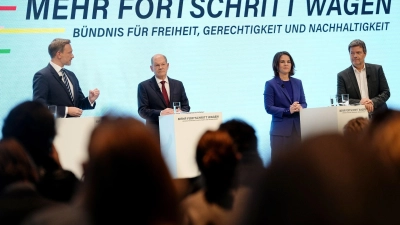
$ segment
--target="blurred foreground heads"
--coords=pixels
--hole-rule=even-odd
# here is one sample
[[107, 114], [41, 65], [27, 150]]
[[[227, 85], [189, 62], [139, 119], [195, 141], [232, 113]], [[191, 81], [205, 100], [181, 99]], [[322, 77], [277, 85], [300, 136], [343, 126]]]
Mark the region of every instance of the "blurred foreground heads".
[[258, 190], [251, 199], [251, 203], [247, 208], [248, 210], [240, 224], [250, 224], [254, 225], [261, 224], [278, 225], [301, 224], [347, 225], [362, 224], [400, 224], [400, 220], [398, 216], [400, 199], [399, 194], [400, 189], [392, 168], [385, 165], [370, 148], [368, 143], [355, 141], [338, 134], [328, 134], [306, 140], [296, 149], [278, 157], [269, 165]]
[[173, 225], [178, 223], [177, 198], [171, 177], [161, 155], [160, 147], [155, 134], [141, 122], [133, 118], [128, 118], [105, 116], [91, 134], [88, 150], [89, 159], [85, 167], [85, 179], [82, 191], [77, 197], [75, 205], [69, 208], [56, 209], [38, 214], [28, 224], [131, 224], [154, 224]]
[[367, 133], [364, 141], [370, 141], [378, 153], [387, 164], [395, 166], [397, 171], [396, 172], [400, 181], [400, 111], [392, 110], [388, 110], [386, 111], [382, 111], [378, 113], [375, 113], [372, 119]]
[[343, 135], [345, 136], [349, 136], [349, 138], [354, 138], [359, 139], [363, 136], [367, 129], [370, 122], [371, 121], [367, 118], [363, 117], [358, 117], [351, 119], [347, 122], [343, 128]]
[[236, 178], [237, 165], [239, 164], [240, 155], [236, 149], [236, 146], [230, 135], [225, 131], [206, 131], [199, 140], [196, 151], [196, 161], [201, 172], [204, 183], [204, 187], [199, 191], [187, 197], [182, 201], [181, 206], [184, 217], [184, 224], [191, 225], [212, 225], [232, 224], [236, 215], [239, 215], [244, 204], [243, 203], [247, 198], [248, 188], [238, 185]]
[[132, 118], [120, 118], [104, 117], [98, 127], [93, 130], [89, 146], [89, 161], [87, 169], [85, 200], [87, 206], [95, 224], [122, 224], [126, 223], [147, 224], [175, 224], [177, 220], [177, 200], [171, 177], [163, 160], [159, 144], [154, 133], [141, 122]]
[[258, 150], [258, 142], [255, 130], [251, 125], [240, 119], [232, 119], [225, 122], [220, 125], [219, 130], [225, 131], [229, 134], [233, 141], [237, 151], [240, 155], [240, 160], [236, 170], [237, 170], [236, 176], [239, 184], [251, 188], [258, 183], [257, 179], [259, 175], [264, 168], [263, 163], [259, 155]]
[[36, 190], [35, 186], [40, 179], [35, 166], [28, 154], [20, 144], [14, 139], [0, 140], [0, 223], [8, 225], [18, 225], [27, 216], [40, 209], [57, 205], [56, 202], [47, 199], [41, 196]]
[[53, 145], [53, 141], [56, 134], [55, 121], [53, 116], [45, 105], [39, 102], [31, 101], [26, 101], [19, 104], [12, 109], [4, 120], [4, 124], [2, 130], [3, 138], [12, 138], [18, 141], [33, 160], [38, 171], [39, 175], [39, 179], [37, 187], [40, 194], [49, 199], [61, 202], [69, 202], [71, 199], [80, 183], [76, 176], [70, 171], [63, 169], [59, 161], [57, 152]]

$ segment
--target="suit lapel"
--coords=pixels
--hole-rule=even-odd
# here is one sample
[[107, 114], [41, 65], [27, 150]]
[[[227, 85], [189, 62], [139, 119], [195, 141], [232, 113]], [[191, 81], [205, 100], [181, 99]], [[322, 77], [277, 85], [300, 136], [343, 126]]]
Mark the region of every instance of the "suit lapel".
[[300, 101], [300, 92], [294, 90], [300, 90], [300, 87], [298, 86], [298, 82], [293, 79], [290, 79], [290, 82], [292, 86], [293, 95], [293, 99], [292, 102], [295, 101]]
[[276, 78], [275, 76], [276, 83], [277, 81], [278, 89], [280, 89], [282, 91], [285, 96], [289, 101], [291, 104], [292, 102], [292, 101], [289, 95], [289, 94], [285, 88], [284, 89], [283, 81], [277, 76]]
[[372, 96], [374, 95], [370, 92], [375, 88], [376, 84], [374, 82], [374, 75], [375, 75], [372, 70], [370, 65], [366, 63], [365, 66], [366, 70], [366, 74], [368, 90], [368, 97]]
[[151, 87], [163, 103], [166, 108], [167, 106], [167, 105], [162, 94], [162, 92], [159, 87], [157, 82], [155, 76], [150, 80], [151, 84]]
[[347, 76], [349, 79], [352, 85], [356, 91], [356, 93], [358, 96], [358, 98], [361, 98], [361, 94], [360, 90], [358, 86], [358, 84], [354, 70], [352, 66], [351, 65], [348, 69], [348, 73], [347, 71], [348, 76]]
[[176, 102], [180, 101], [178, 100], [173, 99], [174, 94], [173, 96], [172, 91], [175, 90], [175, 83], [172, 79], [168, 77], [170, 92], [170, 96], [169, 96], [171, 104], [173, 103], [171, 102]]
[[[51, 65], [52, 64], [47, 65], [49, 66], [52, 76], [57, 80], [60, 85], [64, 90], [66, 95], [67, 95], [73, 105], [75, 105], [72, 101], [68, 92], [68, 90], [66, 86], [62, 80], [62, 79], [57, 72]], [[73, 84], [75, 90], [75, 87], [78, 85]], [[73, 92], [74, 90], [74, 96], [76, 96], [75, 93], [76, 93], [74, 89]], [[71, 80], [69, 76], [67, 77]], [[67, 74], [68, 76], [68, 71]], [[72, 84], [72, 81], [71, 82]]]

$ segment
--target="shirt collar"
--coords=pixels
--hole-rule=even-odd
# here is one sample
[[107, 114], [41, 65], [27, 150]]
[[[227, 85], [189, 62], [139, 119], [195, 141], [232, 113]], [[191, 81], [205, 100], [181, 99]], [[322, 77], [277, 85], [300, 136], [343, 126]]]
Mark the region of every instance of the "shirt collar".
[[[156, 80], [156, 81], [158, 84], [162, 81], [164, 80], [162, 80], [160, 79], [155, 76], [154, 76]], [[168, 81], [168, 77], [167, 75], [164, 81], [167, 82], [165, 83], [170, 83]]]
[[[356, 68], [352, 65], [354, 72], [358, 72], [358, 73], [360, 72], [356, 69], [358, 68]], [[361, 72], [364, 71], [365, 71], [366, 67], [365, 66], [365, 62], [363, 68], [361, 71]]]
[[61, 74], [62, 77], [61, 70], [63, 67], [60, 67], [60, 66], [56, 64], [51, 61], [50, 60], [50, 65], [54, 68], [59, 75]]

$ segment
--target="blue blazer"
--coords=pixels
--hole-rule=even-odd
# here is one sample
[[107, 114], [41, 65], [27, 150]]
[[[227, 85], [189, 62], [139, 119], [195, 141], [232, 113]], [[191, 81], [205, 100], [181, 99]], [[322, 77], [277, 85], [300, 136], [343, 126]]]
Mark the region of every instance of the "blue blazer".
[[66, 70], [67, 75], [73, 86], [74, 101], [73, 103], [71, 99], [67, 88], [58, 74], [49, 62], [49, 64], [46, 67], [36, 73], [33, 78], [33, 100], [41, 102], [47, 105], [57, 105], [57, 112], [62, 118], [65, 114], [65, 107], [76, 107], [82, 109], [95, 109], [96, 102], [92, 107], [87, 97], [85, 97], [81, 90], [78, 80], [74, 73], [72, 71]]
[[182, 82], [168, 77], [169, 84], [170, 90], [170, 105], [167, 105], [164, 99], [161, 91], [158, 85], [154, 76], [153, 77], [140, 83], [139, 82], [137, 95], [138, 101], [138, 112], [140, 116], [146, 120], [146, 124], [158, 128], [159, 124], [158, 125], [159, 120], [160, 112], [166, 108], [172, 108], [172, 102], [181, 102], [181, 110], [188, 112], [190, 111], [189, 101], [186, 95], [186, 93]]
[[307, 107], [305, 96], [301, 80], [291, 77], [290, 78], [290, 82], [292, 86], [293, 92], [293, 100], [289, 95], [289, 94], [283, 85], [283, 81], [277, 76], [265, 83], [264, 99], [264, 103], [265, 109], [267, 113], [272, 115], [272, 118], [270, 131], [270, 135], [285, 136], [291, 136], [293, 125], [300, 134], [300, 120], [299, 113], [294, 113], [289, 116], [284, 116], [284, 111], [289, 109], [291, 104], [296, 101], [297, 101], [301, 104], [303, 108]]

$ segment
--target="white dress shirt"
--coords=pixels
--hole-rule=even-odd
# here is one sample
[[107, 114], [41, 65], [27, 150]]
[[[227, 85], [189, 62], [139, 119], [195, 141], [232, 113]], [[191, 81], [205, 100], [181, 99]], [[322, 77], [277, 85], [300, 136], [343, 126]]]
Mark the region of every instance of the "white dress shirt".
[[362, 70], [360, 71], [358, 71], [353, 65], [353, 68], [357, 81], [359, 89], [361, 94], [361, 98], [367, 98], [369, 99], [368, 89], [368, 85], [367, 81], [366, 72], [365, 63], [364, 66]]

